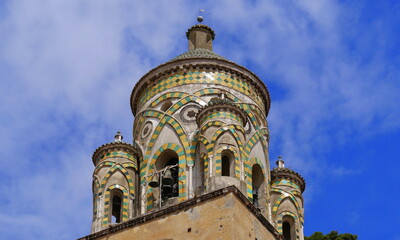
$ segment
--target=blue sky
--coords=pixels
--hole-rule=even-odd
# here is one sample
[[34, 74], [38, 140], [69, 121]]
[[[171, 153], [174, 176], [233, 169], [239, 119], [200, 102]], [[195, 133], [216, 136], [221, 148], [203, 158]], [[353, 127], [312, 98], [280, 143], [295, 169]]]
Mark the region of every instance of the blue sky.
[[131, 142], [133, 116], [130, 111], [129, 98], [132, 88], [139, 78], [152, 68], [187, 50], [186, 29], [194, 24], [200, 8], [206, 9], [204, 22], [216, 31], [213, 51], [250, 69], [265, 81], [271, 94], [272, 104], [268, 118], [271, 133], [270, 159], [272, 167], [279, 154], [283, 156], [287, 166], [301, 173], [307, 181], [305, 196], [305, 236], [319, 230], [325, 233], [333, 230], [358, 234], [360, 240], [378, 239], [399, 240], [400, 189], [396, 183], [400, 164], [400, 69], [399, 47], [400, 1], [337, 1], [331, 0], [273, 1], [138, 1], [22, 0], [18, 1], [0, 0], [0, 164], [0, 193], [0, 239], [73, 239], [89, 234], [91, 221], [91, 177], [93, 169], [91, 154], [98, 146], [111, 140], [117, 130], [122, 131], [126, 141]]

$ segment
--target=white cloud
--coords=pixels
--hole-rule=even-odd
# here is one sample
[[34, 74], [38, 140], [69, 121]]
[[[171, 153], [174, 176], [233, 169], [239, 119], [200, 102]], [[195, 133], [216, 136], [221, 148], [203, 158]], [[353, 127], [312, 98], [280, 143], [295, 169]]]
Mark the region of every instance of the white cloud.
[[[131, 141], [132, 116], [130, 112], [129, 97], [135, 82], [151, 68], [186, 50], [185, 31], [193, 22], [197, 9], [205, 8], [205, 24], [211, 25], [217, 33], [215, 44], [216, 52], [245, 66], [252, 65], [256, 73], [269, 84], [281, 90], [283, 96], [273, 99], [269, 120], [271, 128], [271, 150], [283, 154], [287, 165], [308, 174], [331, 169], [331, 165], [323, 160], [324, 154], [334, 146], [347, 143], [349, 136], [356, 138], [368, 137], [400, 126], [398, 69], [380, 54], [371, 55], [364, 59], [347, 47], [348, 30], [345, 6], [340, 6], [334, 1], [244, 1], [234, 0], [214, 2], [190, 3], [183, 1], [149, 1], [142, 3], [135, 1], [26, 1], [8, 2], [7, 10], [0, 19], [0, 69], [1, 75], [0, 104], [0, 144], [1, 178], [3, 183], [0, 187], [7, 199], [0, 201], [0, 223], [8, 228], [0, 230], [0, 234], [18, 239], [71, 239], [89, 233], [91, 216], [91, 153], [98, 146], [110, 140], [115, 131], [122, 130], [126, 141]], [[340, 166], [335, 166], [336, 175], [345, 175], [349, 172]], [[378, 30], [371, 26], [371, 35]], [[312, 185], [310, 193], [316, 194]]]

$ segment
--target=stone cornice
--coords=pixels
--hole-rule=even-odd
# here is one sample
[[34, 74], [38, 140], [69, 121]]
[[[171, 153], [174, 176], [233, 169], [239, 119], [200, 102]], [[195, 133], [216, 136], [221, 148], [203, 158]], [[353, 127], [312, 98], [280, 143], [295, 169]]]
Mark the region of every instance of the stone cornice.
[[214, 71], [219, 70], [235, 75], [242, 80], [247, 82], [253, 86], [256, 90], [258, 95], [262, 98], [265, 106], [264, 113], [267, 117], [270, 107], [271, 101], [269, 93], [267, 88], [263, 81], [255, 74], [246, 68], [227, 60], [208, 58], [190, 58], [186, 59], [179, 59], [162, 64], [146, 73], [135, 85], [132, 91], [130, 99], [131, 109], [134, 116], [136, 115], [139, 98], [144, 89], [157, 83], [161, 79], [171, 73], [181, 71], [184, 69], [188, 70], [193, 69], [206, 70], [210, 70]]
[[[92, 156], [92, 160], [94, 165], [96, 166], [98, 164], [98, 160], [101, 155], [107, 153], [105, 152], [114, 151], [120, 151], [125, 152], [134, 156], [138, 158], [138, 161], [142, 155], [140, 151], [132, 145], [122, 141], [120, 142], [112, 142], [105, 144], [102, 145], [95, 150]], [[136, 166], [138, 163], [137, 161]]]
[[198, 25], [194, 25], [187, 30], [186, 35], [187, 39], [189, 39], [189, 35], [191, 31], [197, 28], [198, 29], [203, 29], [210, 32], [210, 33], [213, 41], [215, 38], [215, 33], [209, 26], [202, 24], [196, 24]]
[[274, 168], [271, 172], [271, 182], [273, 182], [275, 180], [279, 180], [283, 179], [290, 180], [297, 184], [299, 187], [302, 193], [304, 192], [306, 185], [305, 179], [298, 173], [290, 169], [286, 168]]

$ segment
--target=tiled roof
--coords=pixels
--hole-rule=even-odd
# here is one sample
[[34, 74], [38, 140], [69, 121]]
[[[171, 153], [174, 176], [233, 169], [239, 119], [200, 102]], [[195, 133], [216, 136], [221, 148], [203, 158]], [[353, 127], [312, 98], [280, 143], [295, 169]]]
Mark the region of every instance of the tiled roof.
[[210, 59], [213, 59], [228, 60], [223, 57], [217, 54], [210, 50], [201, 48], [197, 48], [197, 49], [190, 50], [170, 60], [170, 62], [172, 61], [184, 59], [205, 58]]

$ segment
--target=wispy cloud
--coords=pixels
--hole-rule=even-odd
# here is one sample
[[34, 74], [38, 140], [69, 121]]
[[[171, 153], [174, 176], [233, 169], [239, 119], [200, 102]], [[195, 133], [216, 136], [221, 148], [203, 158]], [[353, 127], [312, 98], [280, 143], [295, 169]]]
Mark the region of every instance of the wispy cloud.
[[[206, 22], [216, 30], [215, 52], [252, 69], [275, 90], [269, 119], [271, 131], [271, 157], [282, 153], [289, 166], [306, 174], [321, 177], [318, 172], [334, 168], [333, 176], [345, 176], [352, 173], [338, 163], [334, 167], [323, 159], [334, 147], [355, 139], [367, 138], [400, 127], [398, 60], [388, 60], [385, 55], [391, 43], [374, 36], [383, 34], [380, 22], [371, 22], [367, 31], [359, 30], [357, 14], [350, 16], [348, 6], [330, 0], [316, 1], [245, 1], [233, 0], [190, 3], [183, 1], [148, 1], [144, 3], [128, 1], [93, 2], [89, 1], [6, 1], [0, 5], [0, 102], [0, 132], [1, 190], [4, 197], [0, 202], [0, 223], [7, 228], [0, 229], [0, 233], [4, 238], [23, 239], [71, 239], [89, 233], [91, 216], [91, 153], [98, 146], [110, 140], [115, 131], [122, 130], [127, 142], [131, 141], [132, 121], [128, 99], [135, 82], [151, 68], [186, 50], [185, 29], [193, 24], [197, 9], [206, 8]], [[371, 50], [371, 41], [376, 47]]]

